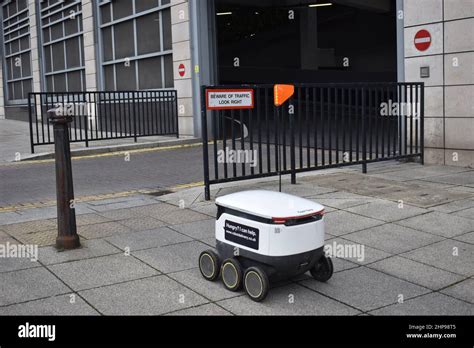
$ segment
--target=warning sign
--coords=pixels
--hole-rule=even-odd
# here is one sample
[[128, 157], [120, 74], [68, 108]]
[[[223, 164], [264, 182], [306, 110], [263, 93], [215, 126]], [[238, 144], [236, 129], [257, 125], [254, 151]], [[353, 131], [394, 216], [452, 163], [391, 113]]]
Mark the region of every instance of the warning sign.
[[432, 40], [431, 35], [427, 30], [423, 29], [417, 32], [414, 39], [414, 44], [416, 48], [420, 51], [425, 51], [431, 46], [431, 42]]
[[208, 110], [214, 110], [237, 109], [254, 109], [254, 91], [251, 89], [219, 89], [221, 90], [213, 89], [207, 89], [206, 92], [206, 105]]
[[178, 67], [178, 72], [180, 76], [180, 77], [184, 77], [186, 73], [186, 69], [184, 64], [181, 63]]

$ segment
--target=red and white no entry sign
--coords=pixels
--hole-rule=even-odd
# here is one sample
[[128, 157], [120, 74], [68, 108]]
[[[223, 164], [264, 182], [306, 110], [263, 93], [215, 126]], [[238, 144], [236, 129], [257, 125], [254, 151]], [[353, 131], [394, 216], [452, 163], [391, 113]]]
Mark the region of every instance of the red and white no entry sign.
[[431, 40], [431, 35], [427, 30], [423, 29], [417, 32], [414, 39], [414, 44], [416, 48], [420, 51], [425, 51], [430, 47], [432, 39]]
[[186, 72], [186, 69], [184, 64], [181, 63], [178, 67], [178, 72], [181, 77], [185, 77], [184, 76]]

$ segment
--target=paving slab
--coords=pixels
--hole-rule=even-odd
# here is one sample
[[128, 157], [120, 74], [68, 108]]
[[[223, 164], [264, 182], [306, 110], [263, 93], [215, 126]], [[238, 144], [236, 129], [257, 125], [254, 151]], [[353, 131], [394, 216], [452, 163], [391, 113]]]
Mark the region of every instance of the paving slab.
[[369, 267], [394, 276], [428, 288], [434, 290], [438, 290], [460, 281], [464, 279], [464, 277], [459, 275], [417, 262], [412, 260], [397, 256], [395, 256], [370, 264]]
[[215, 237], [215, 223], [216, 225], [215, 219], [210, 219], [189, 223], [176, 225], [172, 225], [171, 228], [194, 239], [201, 240]]
[[63, 294], [70, 292], [70, 289], [46, 269], [42, 267], [38, 268], [35, 268], [5, 273], [0, 273], [0, 306], [8, 305]]
[[211, 247], [211, 248], [215, 248], [216, 246], [216, 242], [215, 237], [210, 237], [212, 238], [208, 238], [200, 240], [200, 242], [201, 242]]
[[367, 174], [371, 176], [370, 177], [376, 178], [384, 180], [389, 180], [397, 182], [409, 182], [410, 180], [410, 178], [394, 175], [398, 173], [398, 172], [392, 173], [394, 172], [387, 172], [377, 173], [373, 174], [371, 170], [371, 172]]
[[[102, 223], [106, 222], [110, 222], [111, 220], [100, 215], [93, 213], [89, 214], [86, 214], [76, 215], [76, 225], [79, 226], [84, 226], [94, 224]], [[53, 220], [56, 226], [56, 219]]]
[[162, 272], [165, 273], [175, 272], [195, 268], [198, 264], [198, 259], [201, 252], [209, 248], [209, 246], [197, 241], [191, 241], [193, 242], [188, 242], [176, 244], [150, 249], [139, 251], [133, 253], [134, 256]]
[[12, 244], [21, 244], [21, 242], [20, 242], [4, 232], [1, 232], [0, 230], [0, 245], [7, 245], [7, 243]]
[[193, 211], [189, 209], [182, 209], [177, 206], [165, 203], [160, 203], [137, 208], [133, 208], [132, 211], [142, 215], [150, 216], [151, 217], [164, 222], [167, 224], [177, 224], [197, 221], [209, 219], [209, 216]]
[[471, 266], [474, 264], [474, 245], [454, 240], [449, 239], [415, 250], [403, 254], [404, 257], [454, 273], [469, 277], [474, 275], [474, 267]]
[[[332, 258], [334, 273], [340, 272], [346, 270], [356, 268], [360, 266], [356, 263], [352, 262], [352, 259], [349, 261], [345, 259], [341, 258]], [[305, 274], [309, 276], [307, 277], [312, 277], [307, 273]]]
[[17, 236], [35, 232], [45, 231], [55, 229], [57, 225], [56, 225], [55, 221], [51, 220], [36, 220], [32, 221], [5, 225], [2, 225], [2, 230], [12, 236]]
[[108, 204], [100, 204], [96, 206], [90, 207], [92, 208], [94, 212], [104, 212], [112, 210], [123, 209], [135, 207], [140, 207], [155, 203], [156, 201], [151, 198], [146, 197], [148, 198], [146, 199], [132, 199], [129, 201], [116, 202]]
[[470, 186], [464, 186], [460, 185], [458, 186], [454, 186], [446, 189], [446, 190], [457, 193], [459, 192], [464, 193], [469, 193], [471, 196], [471, 198], [474, 194], [474, 187]]
[[155, 229], [166, 225], [165, 223], [159, 220], [146, 216], [141, 216], [143, 217], [131, 218], [119, 221], [119, 223], [135, 231], [143, 231]]
[[443, 293], [474, 304], [474, 279], [470, 278], [458, 283], [451, 286], [441, 291]]
[[0, 258], [0, 273], [8, 272], [31, 268], [40, 267], [41, 265], [39, 262], [35, 261], [30, 258], [14, 258], [8, 257], [10, 258], [2, 258], [4, 257]]
[[241, 315], [356, 315], [361, 313], [355, 309], [301, 286], [297, 284], [291, 284], [289, 285], [270, 289], [265, 301], [258, 303], [251, 300], [246, 294], [235, 298], [219, 301], [218, 304], [234, 314]]
[[[321, 187], [316, 185], [312, 183], [298, 183], [294, 185], [282, 185], [282, 192], [289, 194], [295, 195], [301, 197], [314, 197], [336, 191], [334, 189], [325, 187]], [[263, 185], [259, 189], [274, 191], [278, 189], [278, 184], [274, 183]]]
[[123, 252], [105, 241], [105, 240], [98, 239], [94, 240], [83, 240], [81, 243], [81, 248], [73, 250], [63, 251], [59, 251], [54, 247], [50, 246], [39, 248], [39, 259], [42, 264], [49, 265], [88, 259], [103, 256], [121, 253]]
[[141, 201], [146, 196], [140, 195], [133, 195], [135, 196], [117, 197], [104, 199], [96, 200], [88, 202], [88, 205], [96, 207], [101, 206], [108, 206], [112, 204]]
[[474, 244], [474, 232], [471, 232], [466, 234], [454, 237], [453, 239], [465, 242], [465, 243]]
[[117, 221], [136, 218], [143, 216], [143, 215], [129, 209], [117, 209], [115, 210], [111, 210], [98, 213], [99, 214], [104, 217], [110, 220]]
[[3, 235], [0, 235], [0, 245], [3, 244], [8, 244], [6, 243], [15, 244], [22, 244], [22, 243], [10, 236], [5, 234], [6, 235], [1, 234]]
[[31, 233], [18, 235], [14, 237], [23, 244], [43, 246], [55, 245], [58, 233], [57, 229], [53, 229], [55, 230], [50, 230], [46, 231]]
[[157, 197], [158, 200], [164, 202], [177, 206], [184, 204], [186, 208], [191, 205], [198, 200], [203, 190], [202, 186], [201, 187], [193, 188], [176, 192], [169, 194], [163, 196]]
[[193, 211], [189, 209], [178, 209], [158, 218], [168, 224], [172, 225], [189, 222], [195, 222], [203, 220], [207, 220], [210, 216]]
[[364, 311], [368, 311], [397, 302], [400, 294], [407, 299], [429, 292], [429, 290], [383, 273], [362, 266], [358, 268], [347, 270], [336, 274], [326, 283], [321, 283], [314, 280], [303, 281], [301, 284], [346, 304]]
[[347, 173], [338, 177], [337, 181], [329, 182], [328, 184], [333, 186], [340, 190], [347, 191], [364, 196], [379, 197], [387, 194], [406, 191], [414, 188], [417, 186], [404, 183], [370, 176]]
[[404, 303], [399, 303], [391, 305], [381, 309], [370, 312], [371, 315], [394, 315], [398, 316], [402, 315], [404, 316], [408, 315], [439, 316], [441, 315], [446, 316], [474, 315], [474, 307], [466, 302], [438, 293], [431, 293], [426, 295], [412, 299], [405, 300]]
[[471, 208], [469, 209], [458, 211], [452, 214], [454, 215], [462, 217], [469, 219], [474, 220], [474, 208]]
[[[57, 296], [28, 302], [19, 304], [12, 305], [5, 307], [0, 307], [0, 315], [5, 316], [90, 316], [99, 315], [99, 313], [88, 304], [80, 297], [74, 294], [67, 294], [65, 295]], [[71, 295], [74, 295], [74, 303], [71, 303]]]
[[231, 316], [232, 314], [224, 309], [215, 304], [211, 303], [200, 306], [187, 309], [181, 310], [167, 314], [169, 316]]
[[338, 248], [340, 244], [343, 247], [353, 249], [359, 247], [361, 252], [363, 251], [363, 255], [346, 255], [342, 258], [340, 257], [332, 258], [335, 267], [337, 260], [344, 260], [353, 264], [356, 266], [362, 265], [366, 265], [385, 258], [392, 256], [392, 254], [376, 249], [370, 247], [364, 244], [357, 243], [353, 241], [338, 237], [327, 239], [325, 242], [326, 247], [331, 246], [334, 250], [334, 246]]
[[449, 189], [457, 187], [456, 185], [449, 184], [435, 183], [427, 181], [425, 181], [421, 179], [418, 179], [414, 180], [410, 179], [406, 181], [407, 183], [417, 185], [426, 188], [434, 189], [438, 189], [449, 190]]
[[46, 207], [34, 209], [30, 209], [22, 210], [17, 211], [17, 212], [19, 216], [17, 222], [25, 222], [38, 220], [43, 219], [52, 219], [57, 217], [57, 210], [56, 206], [50, 206]]
[[161, 202], [157, 203], [148, 205], [129, 209], [130, 212], [137, 214], [141, 216], [149, 216], [161, 220], [161, 217], [166, 215], [169, 213], [181, 209], [174, 205], [166, 203]]
[[422, 166], [413, 167], [409, 168], [405, 168], [404, 170], [392, 173], [392, 175], [404, 177], [414, 179], [421, 179], [425, 178], [441, 176], [446, 175], [457, 174], [470, 171], [468, 169], [460, 167], [449, 166], [431, 165], [424, 165]]
[[330, 212], [324, 216], [325, 226], [325, 231], [332, 235], [337, 236], [341, 236], [350, 233], [366, 229], [372, 227], [384, 224], [385, 222], [378, 220], [350, 213], [345, 211], [340, 210], [338, 211]]
[[414, 186], [405, 188], [392, 192], [380, 195], [378, 197], [389, 200], [398, 201], [402, 200], [406, 203], [423, 208], [428, 208], [466, 198], [471, 196], [468, 193], [454, 192], [438, 188], [418, 187]]
[[192, 241], [192, 239], [182, 234], [176, 232], [167, 227], [160, 227], [160, 228], [147, 231], [132, 233], [127, 233], [113, 236], [105, 239], [109, 242], [122, 250], [126, 248], [133, 252], [134, 251], [153, 248], [168, 245]]
[[444, 183], [448, 184], [459, 185], [463, 186], [474, 187], [474, 171], [469, 171], [465, 172], [459, 173], [449, 175], [426, 178], [423, 180], [434, 182]]
[[169, 273], [168, 276], [173, 279], [189, 288], [208, 299], [214, 302], [217, 301], [234, 297], [242, 295], [238, 292], [232, 292], [226, 289], [219, 278], [218, 280], [211, 282], [204, 279], [199, 270], [199, 268], [195, 268], [173, 273]]
[[149, 278], [114, 285], [80, 292], [80, 295], [84, 297], [89, 303], [101, 313], [107, 315], [159, 315], [207, 303], [208, 301], [201, 296], [165, 276], [157, 276]]
[[392, 254], [396, 254], [404, 252], [424, 246], [442, 240], [443, 238], [435, 235], [414, 230], [409, 228], [394, 224], [386, 224], [350, 234], [344, 236], [345, 239], [372, 247]]
[[430, 210], [433, 210], [448, 214], [467, 209], [472, 208], [474, 208], [474, 199], [469, 198], [467, 199], [463, 199], [448, 203], [432, 207]]
[[448, 238], [474, 231], [474, 221], [460, 217], [458, 217], [438, 212], [430, 212], [430, 213], [410, 218], [396, 222], [397, 224], [414, 229]]
[[208, 204], [198, 204], [190, 206], [189, 209], [209, 216], [215, 218], [217, 215], [217, 207], [214, 203], [210, 203]]
[[55, 274], [73, 289], [77, 291], [118, 283], [151, 276], [159, 274], [160, 273], [131, 256], [127, 256], [123, 254], [114, 255], [65, 263], [49, 266], [50, 270]]
[[368, 204], [356, 206], [357, 207], [348, 208], [347, 211], [360, 215], [388, 222], [391, 222], [408, 218], [414, 216], [423, 214], [427, 212], [427, 210], [405, 204], [401, 205], [398, 203], [387, 201], [376, 201]]
[[92, 239], [103, 238], [115, 235], [133, 231], [132, 229], [121, 224], [117, 222], [109, 222], [105, 223], [95, 224], [83, 226], [77, 226], [77, 233], [81, 236], [87, 239]]
[[372, 197], [364, 196], [351, 193], [343, 191], [338, 191], [336, 192], [328, 193], [320, 195], [308, 197], [308, 199], [318, 202], [326, 207], [332, 207], [338, 209], [344, 209], [372, 202], [375, 200], [377, 200]]

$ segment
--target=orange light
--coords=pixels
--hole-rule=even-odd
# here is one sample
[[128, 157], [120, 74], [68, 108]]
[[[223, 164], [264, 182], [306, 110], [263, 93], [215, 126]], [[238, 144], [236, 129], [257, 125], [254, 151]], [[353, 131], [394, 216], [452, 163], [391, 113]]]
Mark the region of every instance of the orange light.
[[278, 84], [274, 86], [274, 105], [276, 106], [280, 106], [284, 104], [294, 93], [294, 86], [292, 85], [286, 85]]

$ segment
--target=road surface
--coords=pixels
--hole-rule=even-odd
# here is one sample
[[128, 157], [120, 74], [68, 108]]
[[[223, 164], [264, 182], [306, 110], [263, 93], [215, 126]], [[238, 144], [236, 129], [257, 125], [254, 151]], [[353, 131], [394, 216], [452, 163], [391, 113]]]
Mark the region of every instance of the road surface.
[[[89, 157], [83, 158], [74, 158], [72, 162], [75, 194], [76, 198], [83, 196], [107, 194], [143, 189], [154, 189], [169, 188], [179, 185], [203, 181], [202, 150], [201, 145], [181, 148], [167, 149], [159, 149], [148, 151], [131, 152], [128, 159], [122, 154]], [[33, 203], [49, 201], [56, 199], [54, 161], [44, 161], [37, 163], [31, 162], [0, 165], [0, 207], [15, 205], [22, 203]]]

